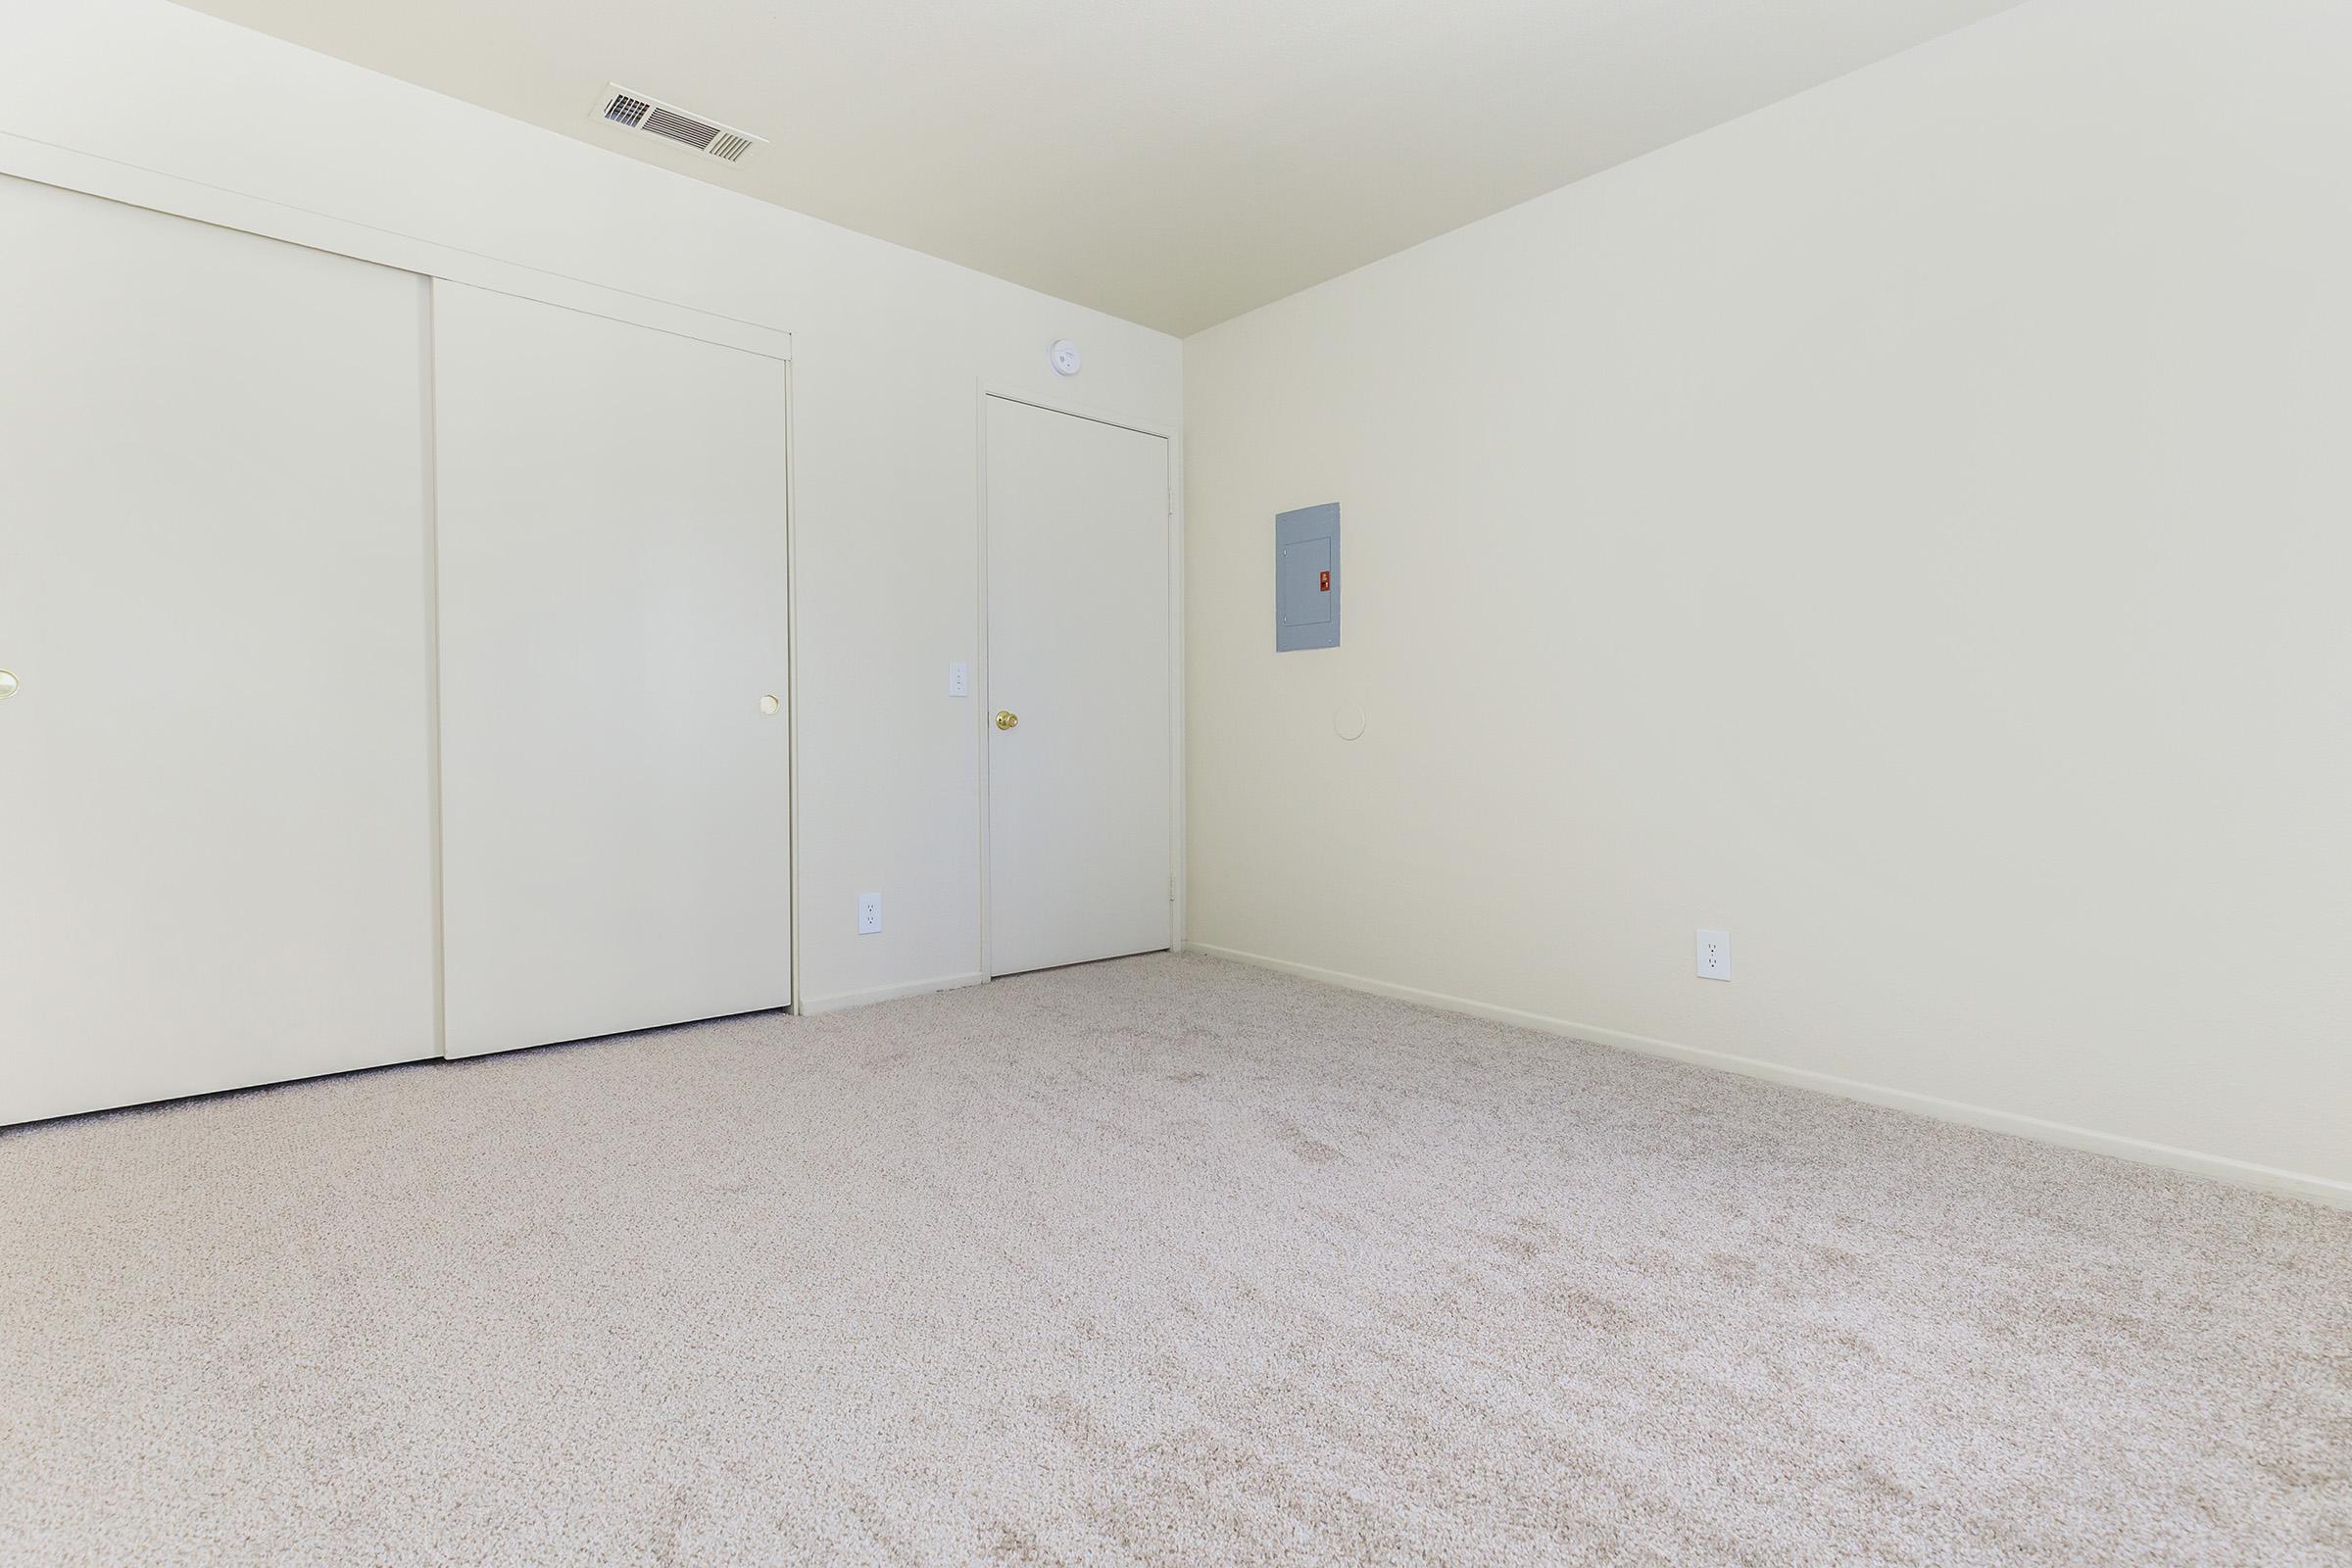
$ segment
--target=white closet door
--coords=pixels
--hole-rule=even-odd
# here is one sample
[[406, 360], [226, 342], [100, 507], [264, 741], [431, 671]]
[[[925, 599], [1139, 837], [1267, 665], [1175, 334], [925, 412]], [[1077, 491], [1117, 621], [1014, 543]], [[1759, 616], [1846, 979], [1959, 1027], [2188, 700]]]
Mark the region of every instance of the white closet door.
[[989, 755], [989, 963], [1000, 974], [1168, 948], [1172, 940], [1171, 862], [1173, 820], [1168, 443], [1162, 438], [997, 397], [986, 399]]
[[19, 180], [0, 184], [0, 663], [16, 680], [0, 707], [0, 1122], [12, 1122], [434, 1055], [424, 280], [410, 274]]
[[464, 1055], [783, 1005], [791, 1001], [786, 598], [786, 366], [776, 360], [466, 286], [436, 281], [434, 305], [446, 1038], [449, 1055]]

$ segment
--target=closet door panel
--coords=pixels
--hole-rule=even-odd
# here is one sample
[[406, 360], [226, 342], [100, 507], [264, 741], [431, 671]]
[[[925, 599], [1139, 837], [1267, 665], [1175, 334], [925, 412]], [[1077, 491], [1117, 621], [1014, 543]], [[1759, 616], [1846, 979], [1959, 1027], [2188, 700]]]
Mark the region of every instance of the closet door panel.
[[0, 177], [0, 306], [7, 364], [0, 381], [0, 666], [16, 677], [0, 720], [0, 1122], [13, 1122], [434, 1055], [425, 280], [386, 269], [24, 181]]
[[790, 1002], [789, 726], [786, 658], [786, 366], [754, 354], [442, 281], [433, 290], [447, 1050], [458, 1056], [783, 1005]]

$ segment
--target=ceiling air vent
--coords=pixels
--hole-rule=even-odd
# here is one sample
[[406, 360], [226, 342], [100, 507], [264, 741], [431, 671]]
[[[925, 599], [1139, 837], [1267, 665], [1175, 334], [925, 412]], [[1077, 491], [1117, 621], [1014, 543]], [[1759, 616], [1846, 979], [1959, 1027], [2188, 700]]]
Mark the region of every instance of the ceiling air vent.
[[764, 139], [695, 116], [656, 98], [632, 92], [615, 84], [609, 84], [597, 99], [594, 114], [601, 120], [634, 130], [667, 139], [723, 161], [740, 162], [764, 143]]

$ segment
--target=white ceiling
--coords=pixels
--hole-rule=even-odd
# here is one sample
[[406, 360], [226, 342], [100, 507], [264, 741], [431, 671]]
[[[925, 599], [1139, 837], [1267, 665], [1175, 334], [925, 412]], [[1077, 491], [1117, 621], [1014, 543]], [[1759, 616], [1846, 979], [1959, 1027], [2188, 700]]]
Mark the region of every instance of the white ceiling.
[[[2015, 4], [2017, 0], [193, 0], [195, 8], [541, 125], [1172, 332], [1188, 333], [1788, 95]], [[590, 100], [612, 80], [770, 138], [771, 145], [738, 168], [594, 122]]]

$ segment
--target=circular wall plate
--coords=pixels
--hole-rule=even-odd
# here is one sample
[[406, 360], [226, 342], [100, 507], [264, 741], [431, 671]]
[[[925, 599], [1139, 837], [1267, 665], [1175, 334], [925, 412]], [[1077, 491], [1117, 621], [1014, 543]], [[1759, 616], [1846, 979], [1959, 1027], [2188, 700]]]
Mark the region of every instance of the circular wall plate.
[[1055, 340], [1050, 349], [1049, 361], [1055, 373], [1065, 377], [1077, 374], [1082, 367], [1082, 358], [1077, 345], [1069, 339]]

